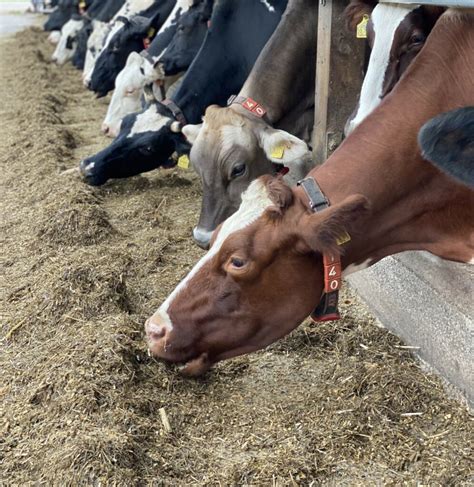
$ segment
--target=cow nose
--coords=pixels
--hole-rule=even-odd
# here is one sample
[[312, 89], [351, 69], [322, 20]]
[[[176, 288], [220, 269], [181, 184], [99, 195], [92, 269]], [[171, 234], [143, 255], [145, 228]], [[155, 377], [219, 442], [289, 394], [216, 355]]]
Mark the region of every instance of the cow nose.
[[195, 242], [196, 242], [198, 246], [206, 250], [209, 248], [211, 238], [213, 233], [212, 231], [208, 231], [198, 227], [193, 228], [193, 238]]
[[157, 341], [165, 337], [167, 330], [166, 326], [162, 324], [157, 323], [151, 318], [145, 323], [145, 329], [148, 340], [151, 342]]
[[104, 134], [105, 135], [109, 135], [110, 127], [105, 123], [103, 123], [102, 126], [102, 131]]

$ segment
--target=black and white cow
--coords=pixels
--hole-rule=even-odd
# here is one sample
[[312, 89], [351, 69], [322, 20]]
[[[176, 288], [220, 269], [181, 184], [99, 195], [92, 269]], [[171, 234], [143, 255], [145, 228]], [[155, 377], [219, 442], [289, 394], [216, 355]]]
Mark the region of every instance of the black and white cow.
[[428, 121], [420, 130], [418, 138], [423, 157], [428, 160], [441, 170], [461, 183], [474, 189], [474, 106], [465, 107], [441, 114]]
[[[60, 31], [63, 26], [71, 19], [72, 15], [79, 12], [79, 0], [60, 0], [44, 25], [44, 31]], [[81, 0], [85, 3], [83, 8], [87, 9], [90, 4], [92, 3], [91, 0]]]
[[83, 78], [84, 87], [89, 87], [93, 70], [96, 62], [101, 53], [108, 45], [113, 36], [123, 27], [123, 18], [129, 19], [152, 5], [155, 0], [126, 0], [116, 14], [108, 21], [101, 21], [97, 19], [93, 19], [93, 30], [87, 42], [87, 47], [86, 56], [84, 61]]
[[121, 27], [114, 33], [109, 34], [109, 41], [97, 59], [91, 77], [89, 88], [96, 93], [99, 97], [104, 96], [110, 91], [114, 89], [115, 78], [124, 66], [129, 54], [134, 51], [142, 51], [146, 46], [146, 42], [150, 43], [170, 14], [177, 0], [156, 0], [153, 4], [133, 17], [128, 18], [123, 17], [116, 20], [121, 22]]
[[105, 149], [81, 162], [80, 169], [86, 181], [92, 185], [101, 185], [111, 178], [121, 178], [128, 177], [163, 166], [168, 166], [176, 164], [170, 157], [174, 151], [180, 151], [184, 142], [177, 119], [194, 123], [199, 122], [207, 106], [214, 103], [223, 105], [231, 94], [238, 92], [246, 79], [259, 53], [277, 26], [286, 7], [288, 0], [241, 0], [237, 3], [233, 0], [221, 0], [215, 5], [211, 19], [211, 26], [206, 35], [204, 43], [185, 76], [179, 88], [171, 98], [172, 106], [155, 102], [141, 112], [129, 115], [124, 118], [119, 136]]
[[[212, 13], [213, 0], [193, 0], [190, 7], [190, 0], [178, 0], [171, 16], [172, 20], [164, 25], [147, 50], [140, 53], [133, 52], [129, 55], [126, 65], [115, 80], [115, 89], [104, 121], [102, 125], [102, 130], [106, 135], [115, 137], [119, 134], [121, 121], [127, 114], [139, 111], [142, 107], [141, 100], [144, 86], [153, 82], [157, 98], [162, 100], [162, 91], [166, 92], [176, 81], [177, 77], [187, 70], [197, 53], [204, 39], [207, 29], [208, 22]], [[167, 58], [166, 67], [162, 63], [163, 56]], [[167, 55], [172, 51], [172, 56]]]
[[96, 0], [83, 17], [84, 24], [81, 30], [77, 33], [75, 41], [76, 45], [72, 58], [72, 62], [75, 67], [82, 70], [84, 67], [87, 48], [87, 42], [93, 31], [93, 22], [109, 22], [125, 3], [125, 0], [108, 0], [104, 2], [100, 0]]

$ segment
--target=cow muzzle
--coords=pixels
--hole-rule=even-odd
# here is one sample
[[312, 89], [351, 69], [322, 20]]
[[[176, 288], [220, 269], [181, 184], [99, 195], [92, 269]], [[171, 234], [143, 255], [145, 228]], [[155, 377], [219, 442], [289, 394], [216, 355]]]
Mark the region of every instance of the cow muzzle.
[[176, 364], [181, 374], [190, 377], [196, 377], [201, 375], [207, 371], [212, 365], [207, 353], [192, 353], [190, 347], [185, 347], [187, 351], [184, 351], [179, 345], [179, 340], [176, 341], [173, 337], [173, 332], [169, 325], [163, 320], [158, 312], [145, 322], [145, 331], [148, 348], [150, 355], [166, 362]]
[[205, 250], [209, 249], [210, 243], [212, 237], [213, 231], [208, 231], [204, 229], [197, 227], [196, 226], [193, 230], [193, 238], [197, 245]]

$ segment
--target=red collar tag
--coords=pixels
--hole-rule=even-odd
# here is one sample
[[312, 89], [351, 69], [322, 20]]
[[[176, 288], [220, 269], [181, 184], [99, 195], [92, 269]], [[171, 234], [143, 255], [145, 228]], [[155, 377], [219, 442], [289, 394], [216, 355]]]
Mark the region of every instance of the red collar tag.
[[285, 166], [284, 166], [278, 171], [278, 175], [284, 176], [285, 175], [289, 172], [289, 168]]
[[267, 112], [263, 106], [251, 98], [242, 96], [232, 95], [228, 100], [227, 104], [228, 106], [232, 104], [238, 104], [251, 113], [259, 118], [261, 118], [271, 125], [271, 123], [266, 116]]
[[340, 315], [338, 309], [338, 298], [339, 290], [341, 287], [341, 279], [342, 273], [340, 257], [339, 255], [336, 256], [328, 254], [323, 254], [324, 282], [324, 290], [320, 302], [310, 316], [314, 322], [320, 322], [336, 320], [340, 319]]
[[[310, 316], [313, 321], [317, 322], [341, 319], [338, 309], [338, 301], [339, 289], [341, 288], [342, 270], [341, 263], [339, 255], [323, 254], [324, 286], [323, 292], [319, 303]], [[311, 176], [296, 183], [302, 187], [309, 199], [309, 206], [312, 212], [322, 211], [330, 206], [329, 202], [322, 192], [316, 181]], [[351, 238], [346, 234], [340, 238], [340, 244], [347, 242]]]
[[261, 105], [251, 98], [248, 97], [241, 104], [245, 109], [251, 112], [260, 118], [263, 118], [266, 113], [266, 111]]

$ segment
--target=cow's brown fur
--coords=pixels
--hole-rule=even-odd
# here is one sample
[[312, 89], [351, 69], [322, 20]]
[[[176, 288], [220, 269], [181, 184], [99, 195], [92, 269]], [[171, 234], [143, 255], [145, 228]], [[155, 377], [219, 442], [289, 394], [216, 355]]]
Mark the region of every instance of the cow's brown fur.
[[[353, 239], [346, 244], [342, 262], [344, 268], [367, 260], [372, 263], [388, 255], [407, 250], [427, 250], [443, 258], [466, 262], [474, 255], [473, 227], [474, 192], [454, 182], [422, 160], [417, 144], [417, 132], [424, 122], [438, 113], [460, 106], [474, 104], [472, 85], [474, 73], [474, 16], [448, 12], [440, 19], [425, 47], [395, 89], [324, 164], [311, 172], [332, 204], [331, 208], [315, 214], [309, 212], [306, 196], [300, 187], [293, 189], [293, 201], [281, 181], [266, 181], [273, 201], [283, 212], [278, 219], [264, 215], [246, 227], [229, 235], [215, 255], [189, 280], [188, 286], [175, 296], [168, 309], [173, 328], [165, 338], [150, 344], [153, 353], [167, 360], [188, 362], [187, 372], [195, 375], [206, 371], [214, 362], [262, 348], [291, 331], [308, 315], [320, 298], [323, 287], [322, 253], [337, 251], [336, 238], [346, 230]], [[159, 310], [151, 320], [160, 320]]]

